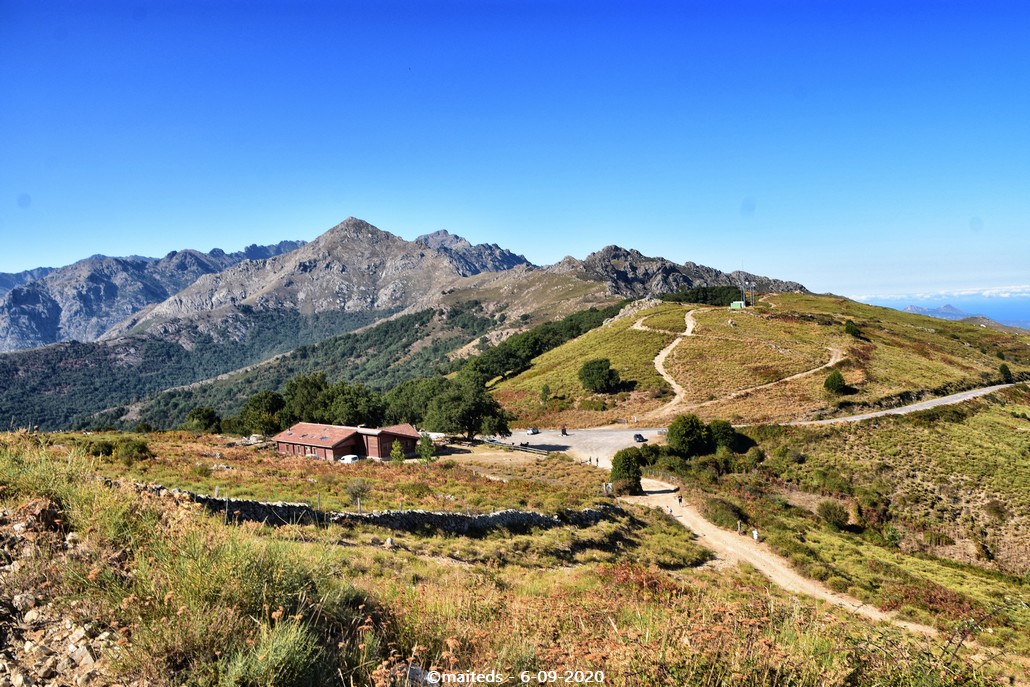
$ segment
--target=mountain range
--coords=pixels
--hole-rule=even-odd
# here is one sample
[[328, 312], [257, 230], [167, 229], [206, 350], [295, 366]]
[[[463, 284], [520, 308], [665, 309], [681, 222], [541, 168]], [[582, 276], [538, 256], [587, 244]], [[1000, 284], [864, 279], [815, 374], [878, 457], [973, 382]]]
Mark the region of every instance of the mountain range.
[[[493, 244], [476, 245], [442, 230], [409, 241], [351, 217], [308, 243], [285, 241], [274, 246], [252, 246], [241, 253], [178, 251], [159, 259], [94, 256], [63, 268], [37, 271], [38, 277], [6, 275], [8, 283], [20, 282], [0, 298], [0, 410], [1, 416], [61, 427], [159, 391], [219, 375], [398, 316], [418, 314], [426, 335], [409, 341], [391, 360], [412, 359], [435, 365], [484, 337], [493, 343], [532, 325], [592, 307], [699, 286], [737, 286], [748, 280], [764, 292], [805, 291], [801, 284], [739, 272], [728, 273], [692, 263], [681, 264], [611, 245], [580, 260], [570, 257], [544, 268]], [[384, 368], [376, 379], [396, 379]]]
[[949, 304], [935, 308], [929, 308], [913, 305], [906, 306], [903, 310], [905, 312], [924, 315], [937, 318], [956, 321], [972, 317], [978, 317], [980, 316], [965, 312]]
[[0, 352], [9, 352], [64, 341], [94, 341], [115, 324], [150, 305], [162, 302], [193, 283], [202, 275], [216, 273], [244, 261], [261, 260], [295, 250], [305, 243], [301, 241], [283, 241], [271, 246], [252, 245], [239, 252], [229, 253], [217, 248], [207, 253], [191, 250], [174, 251], [162, 258], [93, 256], [61, 268], [40, 268], [16, 274], [0, 274], [0, 284], [9, 287], [0, 291]]

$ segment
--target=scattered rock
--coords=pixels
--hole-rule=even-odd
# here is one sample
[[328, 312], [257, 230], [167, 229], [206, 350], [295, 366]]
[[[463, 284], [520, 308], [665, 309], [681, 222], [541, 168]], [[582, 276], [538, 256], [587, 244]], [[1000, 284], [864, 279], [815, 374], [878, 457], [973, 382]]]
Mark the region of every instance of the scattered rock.
[[14, 596], [11, 602], [15, 609], [24, 612], [34, 607], [36, 603], [35, 597], [30, 593], [22, 593]]

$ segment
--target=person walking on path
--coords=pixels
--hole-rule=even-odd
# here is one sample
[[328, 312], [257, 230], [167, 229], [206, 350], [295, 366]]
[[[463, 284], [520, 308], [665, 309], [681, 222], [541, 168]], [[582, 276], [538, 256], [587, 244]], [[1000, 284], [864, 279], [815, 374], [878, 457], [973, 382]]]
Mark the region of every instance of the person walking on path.
[[759, 541], [759, 533], [757, 529], [752, 529], [752, 535], [755, 542], [758, 543]]

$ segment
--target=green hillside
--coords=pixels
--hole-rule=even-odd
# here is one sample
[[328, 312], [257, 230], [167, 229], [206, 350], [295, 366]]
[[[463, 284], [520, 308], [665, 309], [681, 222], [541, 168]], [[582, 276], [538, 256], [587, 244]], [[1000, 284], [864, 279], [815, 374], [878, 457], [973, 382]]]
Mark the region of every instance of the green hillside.
[[[1001, 382], [1003, 363], [1015, 377], [1030, 373], [1030, 336], [930, 318], [862, 304], [839, 297], [796, 294], [776, 294], [763, 297], [757, 306], [740, 312], [714, 306], [668, 303], [643, 309], [539, 357], [528, 372], [496, 385], [496, 396], [528, 424], [590, 426], [638, 416], [660, 425], [683, 411], [738, 422], [779, 422], [844, 414]], [[608, 358], [626, 383], [621, 394], [595, 395], [584, 390], [577, 377], [579, 366], [590, 358]], [[669, 384], [659, 375], [653, 362], [661, 350], [684, 332], [687, 312], [696, 322], [691, 336], [682, 336], [664, 362], [665, 372], [684, 389], [683, 397], [673, 402]], [[841, 372], [847, 385], [842, 394], [830, 394], [823, 386], [831, 362], [840, 359], [833, 367]], [[541, 404], [540, 391], [547, 386], [552, 400]]]

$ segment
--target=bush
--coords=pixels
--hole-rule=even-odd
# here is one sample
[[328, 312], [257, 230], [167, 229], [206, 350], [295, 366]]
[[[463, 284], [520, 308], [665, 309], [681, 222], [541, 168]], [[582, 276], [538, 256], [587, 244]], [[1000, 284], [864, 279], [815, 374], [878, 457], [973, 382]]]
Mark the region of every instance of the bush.
[[846, 593], [850, 587], [850, 582], [845, 578], [838, 576], [831, 576], [826, 581], [826, 585], [833, 591], [837, 593]]
[[722, 420], [713, 420], [708, 426], [711, 439], [716, 447], [724, 447], [732, 451], [736, 451], [738, 443], [738, 436], [732, 425], [728, 421]]
[[819, 503], [816, 509], [817, 515], [828, 525], [832, 528], [838, 530], [845, 528], [848, 523], [849, 517], [847, 509], [837, 501], [827, 499]]
[[143, 460], [152, 457], [153, 454], [144, 440], [132, 438], [128, 438], [120, 441], [115, 447], [113, 456], [127, 466], [130, 466], [138, 460]]
[[844, 393], [847, 387], [846, 383], [842, 374], [840, 371], [835, 369], [829, 374], [824, 382], [824, 388], [830, 393], [839, 395]]
[[318, 638], [303, 624], [293, 620], [286, 622], [281, 622], [273, 626], [261, 625], [259, 637], [252, 647], [236, 654], [226, 662], [222, 684], [237, 687], [260, 687], [268, 684], [283, 687], [309, 685], [314, 683], [319, 656]]
[[711, 522], [726, 529], [731, 529], [736, 530], [738, 522], [747, 523], [749, 519], [746, 514], [738, 507], [734, 504], [726, 500], [717, 498], [708, 498], [703, 505], [703, 515]]
[[852, 320], [848, 319], [845, 323], [844, 329], [847, 334], [853, 337], [857, 338], [861, 338], [861, 331], [857, 326]]
[[670, 448], [685, 458], [706, 454], [711, 450], [711, 436], [709, 428], [695, 415], [689, 414], [677, 417], [670, 425], [667, 432], [667, 442]]
[[100, 439], [90, 439], [82, 444], [82, 449], [87, 454], [96, 457], [105, 457], [112, 456], [116, 447], [112, 441]]
[[578, 408], [579, 410], [592, 411], [603, 411], [607, 409], [607, 406], [604, 400], [600, 399], [582, 399], [579, 403]]
[[733, 465], [733, 471], [743, 473], [755, 470], [764, 460], [765, 456], [762, 450], [759, 447], [755, 446], [746, 451], [748, 452], [742, 456], [737, 457]]
[[1013, 383], [1014, 379], [1010, 369], [1004, 362], [999, 367], [999, 372], [1004, 383], [1009, 384]]
[[615, 488], [617, 483], [623, 484], [628, 493], [641, 493], [640, 481], [642, 476], [640, 464], [640, 450], [634, 447], [619, 450], [613, 457], [610, 480]]
[[611, 393], [617, 390], [620, 380], [618, 371], [611, 369], [610, 359], [593, 359], [585, 362], [580, 369], [578, 375], [584, 388], [597, 393]]

